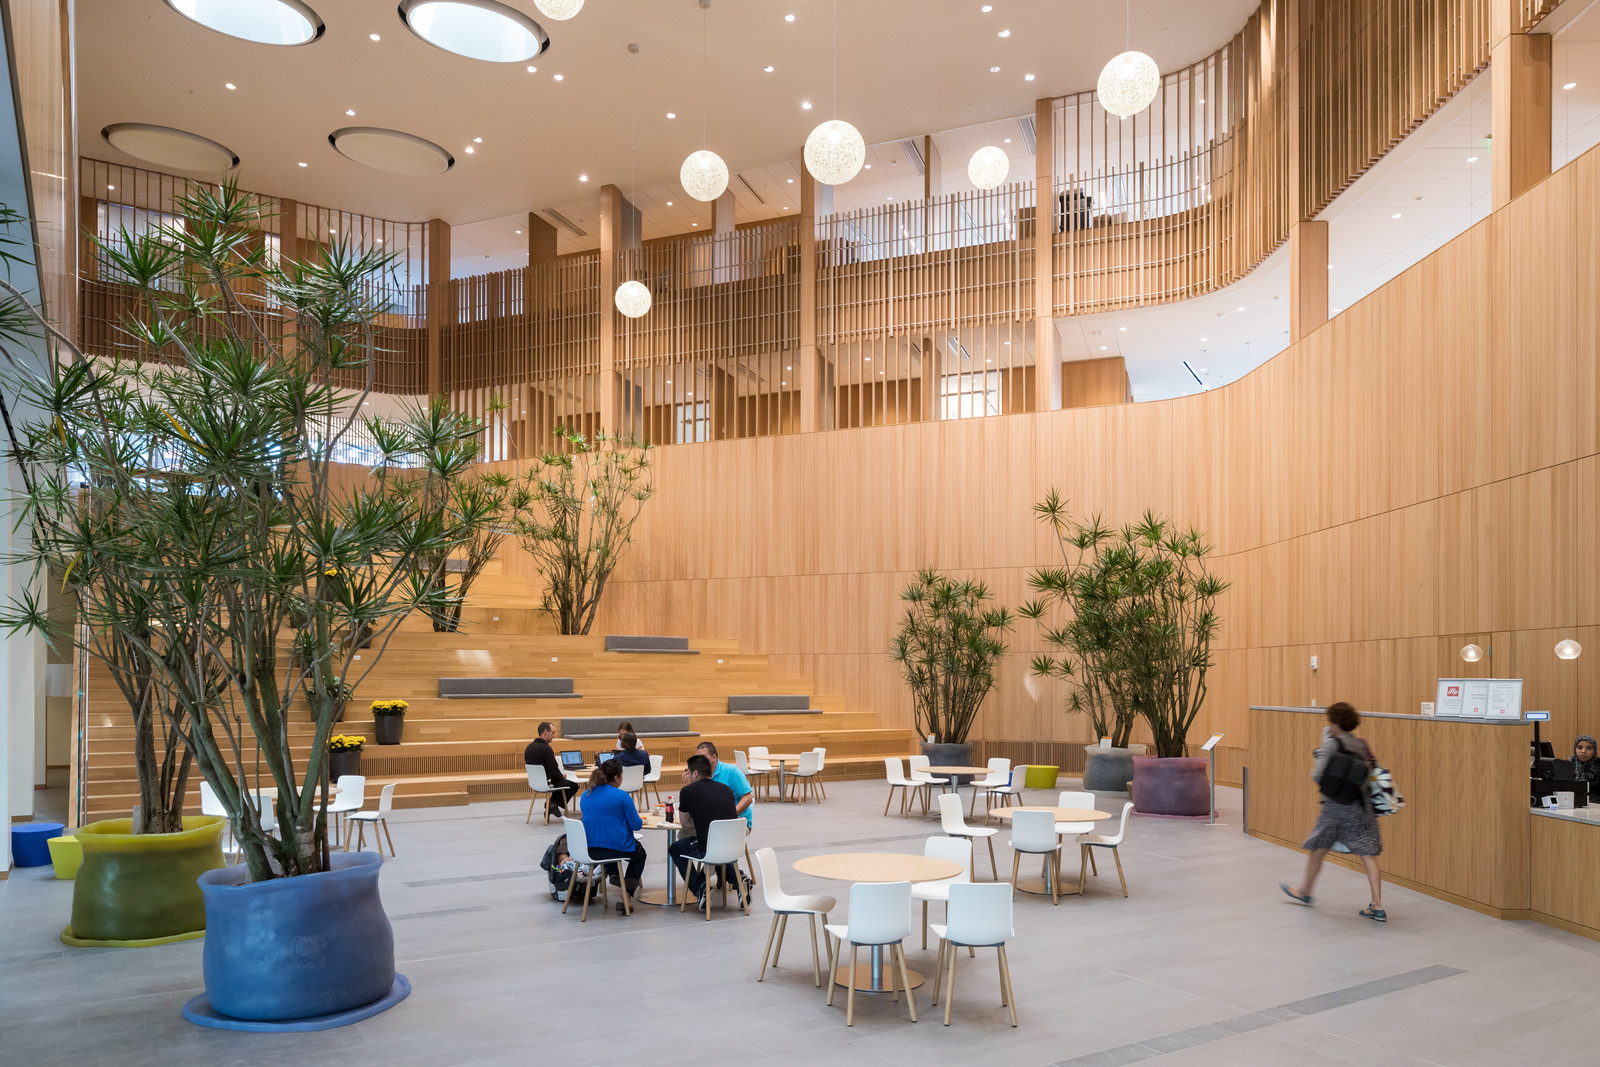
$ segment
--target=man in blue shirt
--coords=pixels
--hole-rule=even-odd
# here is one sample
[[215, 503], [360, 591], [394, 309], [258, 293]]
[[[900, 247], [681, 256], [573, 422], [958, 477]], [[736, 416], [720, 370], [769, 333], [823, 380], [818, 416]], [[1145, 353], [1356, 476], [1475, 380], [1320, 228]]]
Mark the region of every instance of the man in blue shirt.
[[736, 766], [719, 762], [716, 746], [710, 742], [701, 742], [697, 747], [697, 752], [706, 756], [712, 765], [712, 780], [722, 783], [731, 789], [736, 799], [736, 812], [744, 818], [747, 824], [747, 831], [753, 827], [753, 808], [754, 796], [749, 782]]

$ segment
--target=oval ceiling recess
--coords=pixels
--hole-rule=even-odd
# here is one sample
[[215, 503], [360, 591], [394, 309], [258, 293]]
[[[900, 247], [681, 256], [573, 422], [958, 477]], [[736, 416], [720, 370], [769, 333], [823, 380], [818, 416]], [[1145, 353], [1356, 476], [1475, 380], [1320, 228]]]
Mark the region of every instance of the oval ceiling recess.
[[116, 123], [103, 128], [102, 135], [107, 142], [120, 151], [145, 161], [176, 170], [210, 172], [226, 171], [238, 165], [239, 157], [230, 149], [219, 143], [188, 131], [157, 125], [141, 123]]
[[165, 0], [168, 5], [186, 18], [223, 34], [252, 42], [278, 46], [297, 46], [315, 41], [325, 33], [325, 25], [315, 11], [299, 0]]
[[356, 162], [385, 172], [408, 175], [428, 175], [444, 173], [453, 167], [455, 160], [450, 153], [437, 144], [414, 135], [395, 130], [362, 126], [341, 128], [330, 134], [328, 140], [339, 153]]
[[549, 46], [549, 38], [542, 26], [526, 14], [497, 0], [402, 0], [399, 9], [402, 21], [420, 38], [437, 47], [465, 57], [488, 62], [518, 63], [540, 56]]

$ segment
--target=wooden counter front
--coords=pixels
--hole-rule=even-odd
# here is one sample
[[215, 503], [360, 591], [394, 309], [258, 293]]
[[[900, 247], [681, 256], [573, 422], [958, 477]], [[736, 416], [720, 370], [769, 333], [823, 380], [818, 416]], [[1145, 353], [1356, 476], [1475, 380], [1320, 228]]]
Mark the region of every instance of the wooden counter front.
[[[1416, 716], [1363, 714], [1358, 735], [1368, 742], [1381, 763], [1390, 770], [1407, 806], [1399, 813], [1379, 820], [1385, 850], [1380, 861], [1385, 879], [1502, 918], [1533, 918], [1530, 879], [1532, 827], [1527, 782], [1529, 730], [1521, 723], [1455, 720]], [[1250, 709], [1250, 748], [1248, 762], [1248, 829], [1252, 835], [1297, 849], [1309, 834], [1318, 813], [1320, 795], [1310, 776], [1312, 757], [1326, 723], [1325, 709], [1255, 708]], [[1600, 826], [1575, 828], [1600, 837]]]

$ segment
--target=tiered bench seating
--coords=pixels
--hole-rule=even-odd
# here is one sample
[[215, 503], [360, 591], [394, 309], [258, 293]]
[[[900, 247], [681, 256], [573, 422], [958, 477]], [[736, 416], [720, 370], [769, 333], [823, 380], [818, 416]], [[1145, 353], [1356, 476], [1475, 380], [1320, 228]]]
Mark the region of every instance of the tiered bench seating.
[[450, 699], [491, 698], [524, 699], [581, 699], [582, 694], [574, 692], [574, 678], [530, 677], [441, 678], [438, 682], [440, 697]]
[[728, 713], [740, 715], [822, 714], [822, 709], [810, 707], [811, 697], [807, 695], [756, 694], [728, 696]]
[[608, 635], [605, 639], [605, 652], [660, 654], [699, 655], [699, 651], [689, 647], [688, 637]]

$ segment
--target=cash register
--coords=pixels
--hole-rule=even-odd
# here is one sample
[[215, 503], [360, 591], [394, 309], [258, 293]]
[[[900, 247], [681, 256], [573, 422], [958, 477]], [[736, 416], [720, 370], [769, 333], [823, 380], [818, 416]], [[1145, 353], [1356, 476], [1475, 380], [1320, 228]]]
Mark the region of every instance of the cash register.
[[1568, 760], [1556, 758], [1550, 742], [1536, 741], [1530, 742], [1531, 769], [1530, 774], [1530, 799], [1533, 806], [1542, 806], [1544, 797], [1565, 793], [1571, 794], [1573, 808], [1588, 806], [1590, 790], [1594, 783], [1587, 783], [1575, 780], [1572, 764]]

